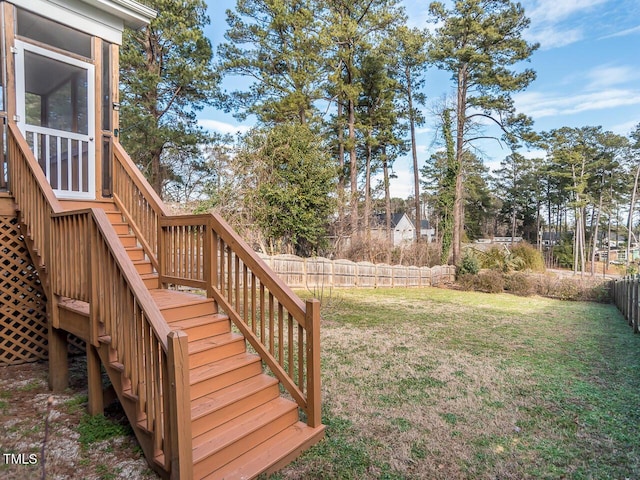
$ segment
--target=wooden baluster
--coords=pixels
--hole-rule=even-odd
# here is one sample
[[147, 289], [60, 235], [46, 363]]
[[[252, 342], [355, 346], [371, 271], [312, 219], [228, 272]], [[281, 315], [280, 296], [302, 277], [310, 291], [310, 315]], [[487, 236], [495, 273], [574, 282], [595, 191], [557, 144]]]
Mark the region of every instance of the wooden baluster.
[[249, 295], [248, 274], [248, 270], [247, 266], [243, 263], [243, 316], [244, 322], [248, 325], [250, 325], [250, 314]]
[[241, 314], [240, 301], [240, 274], [241, 276], [240, 269], [240, 259], [238, 255], [234, 255], [235, 259], [234, 284], [235, 282], [235, 307], [237, 312]]
[[[209, 219], [209, 223], [207, 226], [207, 230], [211, 236], [211, 242], [213, 246], [213, 250], [211, 253], [211, 277], [209, 283], [212, 287], [217, 288], [219, 287], [219, 274], [218, 270], [220, 249], [219, 248], [219, 241], [217, 233], [213, 229]], [[212, 295], [213, 297], [213, 290]]]
[[306, 386], [304, 382], [304, 375], [306, 371], [306, 365], [304, 360], [305, 348], [305, 343], [304, 329], [297, 323], [298, 339], [298, 361], [297, 365], [298, 369], [298, 380], [297, 384], [300, 389], [304, 392], [306, 392]]
[[260, 340], [263, 345], [265, 342], [266, 335], [265, 320], [266, 316], [265, 311], [265, 289], [264, 284], [260, 281]]
[[252, 310], [251, 314], [252, 318], [252, 331], [255, 335], [257, 331], [257, 312], [256, 297], [257, 293], [256, 288], [256, 276], [252, 272], [251, 277], [251, 306]]
[[287, 327], [288, 337], [287, 353], [288, 357], [288, 374], [292, 379], [295, 378], [294, 367], [294, 319], [292, 314], [288, 311], [288, 323]]
[[269, 352], [274, 356], [274, 338], [275, 334], [274, 303], [274, 298], [270, 291], [269, 293]]
[[321, 425], [321, 389], [320, 366], [320, 302], [315, 299], [306, 301], [306, 313], [307, 353], [306, 351], [307, 363], [307, 423], [310, 427], [314, 428]]
[[281, 366], [284, 366], [284, 312], [282, 303], [278, 302], [278, 361]]
[[155, 388], [154, 389], [153, 415], [154, 421], [154, 447], [156, 452], [161, 451], [162, 449], [162, 405], [161, 407], [162, 393], [161, 384], [163, 376], [160, 361], [161, 349], [154, 333], [153, 336], [152, 351], [154, 366], [154, 375], [152, 380]]
[[233, 293], [232, 270], [232, 251], [229, 247], [225, 245], [225, 249], [227, 256], [227, 298], [231, 304], [233, 301]]
[[147, 323], [146, 334], [146, 342], [145, 349], [146, 365], [145, 384], [146, 382], [147, 399], [145, 412], [146, 418], [146, 427], [148, 431], [153, 432], [153, 416], [154, 392], [153, 380], [154, 376], [153, 357], [153, 332], [150, 326]]
[[226, 253], [225, 254], [226, 248], [224, 242], [221, 238], [220, 243], [219, 249], [220, 253], [220, 279], [219, 277], [220, 285], [220, 293], [222, 297], [226, 297], [227, 295], [225, 291], [226, 285], [226, 275], [225, 271], [226, 265], [225, 257]]

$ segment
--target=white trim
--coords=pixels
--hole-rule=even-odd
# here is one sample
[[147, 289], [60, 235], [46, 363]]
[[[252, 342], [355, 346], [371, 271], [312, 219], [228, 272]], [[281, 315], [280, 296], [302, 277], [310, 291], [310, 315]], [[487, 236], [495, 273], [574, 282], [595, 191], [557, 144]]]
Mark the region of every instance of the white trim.
[[[95, 199], [95, 143], [94, 138], [96, 129], [95, 110], [95, 68], [92, 64], [15, 39], [15, 46], [16, 50], [15, 63], [16, 93], [16, 110], [19, 120], [17, 124], [25, 139], [27, 131], [46, 135], [47, 151], [51, 135], [58, 137], [58, 143], [63, 138], [79, 142], [79, 152], [81, 143], [87, 143], [87, 163], [88, 167], [87, 176], [88, 181], [87, 192], [55, 189], [54, 192], [58, 198], [79, 199]], [[24, 57], [25, 50], [54, 60], [81, 68], [87, 71], [87, 112], [88, 134], [80, 134], [42, 127], [27, 125], [26, 120], [26, 102], [25, 95], [26, 85]], [[45, 162], [45, 176], [50, 180], [49, 162]], [[78, 181], [82, 181], [82, 162], [78, 167]], [[61, 170], [58, 168], [58, 185], [61, 185]], [[33, 153], [39, 158], [38, 152]], [[59, 155], [60, 149], [56, 149]], [[61, 165], [59, 159], [57, 164]]]
[[125, 25], [137, 29], [141, 28], [149, 23], [156, 15], [155, 11], [132, 0], [9, 0], [16, 6], [91, 35], [97, 36], [112, 43], [122, 45], [122, 34]]

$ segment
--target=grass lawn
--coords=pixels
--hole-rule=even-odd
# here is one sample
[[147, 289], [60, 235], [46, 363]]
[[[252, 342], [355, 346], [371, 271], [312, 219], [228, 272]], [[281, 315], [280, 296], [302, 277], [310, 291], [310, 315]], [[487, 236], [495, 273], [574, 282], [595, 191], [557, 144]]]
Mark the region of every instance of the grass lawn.
[[323, 420], [327, 426], [326, 439], [274, 478], [398, 479], [403, 478], [449, 479], [513, 479], [536, 478], [609, 479], [640, 478], [640, 336], [635, 336], [613, 305], [572, 302], [427, 288], [413, 289], [344, 290], [324, 299], [322, 334]]

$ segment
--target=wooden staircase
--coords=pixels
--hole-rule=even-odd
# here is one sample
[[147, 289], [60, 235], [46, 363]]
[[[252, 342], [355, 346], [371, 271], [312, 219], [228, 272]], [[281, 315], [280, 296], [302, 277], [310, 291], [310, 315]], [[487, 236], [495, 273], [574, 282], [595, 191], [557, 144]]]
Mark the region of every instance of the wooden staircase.
[[[114, 201], [92, 202], [56, 202], [17, 130], [10, 127], [10, 159], [12, 171], [31, 172], [43, 194], [25, 198], [15, 195], [18, 205], [40, 206], [51, 218], [42, 222], [21, 209], [21, 218], [26, 225], [45, 278], [53, 311], [50, 331], [69, 331], [87, 340], [90, 413], [98, 413], [103, 407], [99, 363], [103, 364], [151, 467], [163, 477], [209, 479], [251, 478], [280, 469], [322, 438], [325, 430], [320, 421], [319, 372], [319, 319], [316, 301], [303, 304], [217, 216], [169, 217], [122, 151], [114, 161], [116, 172]], [[207, 296], [162, 287], [168, 284], [206, 291]], [[118, 184], [118, 167], [127, 174], [126, 188]], [[41, 235], [49, 239], [51, 248], [40, 240]], [[247, 351], [247, 342], [251, 343], [254, 354]]]

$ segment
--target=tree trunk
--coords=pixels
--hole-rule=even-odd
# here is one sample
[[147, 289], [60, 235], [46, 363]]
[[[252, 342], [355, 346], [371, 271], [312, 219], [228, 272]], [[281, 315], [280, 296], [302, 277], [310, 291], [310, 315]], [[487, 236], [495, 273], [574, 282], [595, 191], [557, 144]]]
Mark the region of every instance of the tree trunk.
[[349, 98], [348, 105], [348, 124], [350, 173], [350, 199], [351, 219], [350, 219], [352, 235], [356, 238], [360, 237], [358, 215], [358, 187], [357, 185], [358, 171], [356, 150], [355, 115], [355, 103]]
[[595, 276], [595, 260], [597, 245], [597, 240], [599, 228], [599, 224], [600, 220], [603, 203], [603, 194], [601, 191], [599, 200], [599, 204], [595, 221], [595, 225], [592, 224], [592, 241], [591, 262], [591, 266], [590, 270], [591, 276]]
[[633, 212], [635, 208], [636, 199], [638, 184], [640, 173], [640, 163], [636, 169], [634, 180], [634, 184], [633, 188], [630, 202], [628, 220], [627, 224], [628, 232], [628, 237], [626, 251], [626, 264], [629, 265], [630, 261], [630, 248], [632, 236], [633, 226]]
[[457, 116], [456, 120], [457, 124], [456, 139], [456, 166], [458, 170], [456, 173], [455, 196], [453, 214], [452, 251], [452, 262], [455, 266], [459, 261], [461, 257], [461, 243], [464, 219], [463, 202], [464, 191], [463, 178], [464, 135], [464, 129], [466, 122], [466, 98], [467, 68], [465, 63], [458, 72], [457, 83]]
[[366, 168], [365, 175], [365, 192], [364, 213], [363, 224], [365, 233], [365, 237], [368, 242], [371, 238], [370, 226], [371, 208], [371, 172], [372, 150], [371, 144], [369, 141], [367, 144]]
[[414, 201], [415, 215], [416, 242], [420, 242], [421, 238], [421, 222], [420, 199], [419, 181], [420, 177], [419, 173], [415, 129], [415, 118], [413, 108], [411, 73], [409, 67], [406, 67], [405, 71], [405, 75], [407, 83], [407, 94], [409, 114], [411, 139], [413, 165], [414, 173], [414, 192], [415, 197]]
[[345, 153], [344, 144], [344, 132], [342, 120], [344, 107], [342, 102], [338, 99], [337, 106], [337, 118], [338, 124], [337, 128], [338, 144], [338, 163], [339, 167], [338, 178], [338, 230], [337, 235], [338, 239], [341, 239], [345, 232], [345, 166], [344, 157]]
[[[386, 147], [383, 147], [383, 170], [384, 180], [385, 202], [385, 211], [386, 229], [387, 237], [389, 241], [390, 245], [393, 245], [393, 233], [391, 229], [391, 206], [390, 187], [389, 170], [387, 158], [386, 153]], [[390, 249], [387, 253], [387, 263], [390, 263], [391, 259], [391, 254]]]

